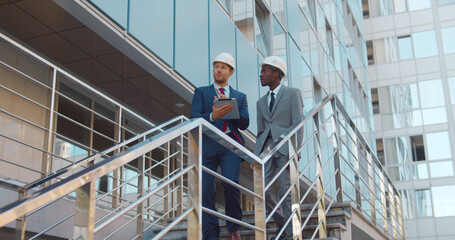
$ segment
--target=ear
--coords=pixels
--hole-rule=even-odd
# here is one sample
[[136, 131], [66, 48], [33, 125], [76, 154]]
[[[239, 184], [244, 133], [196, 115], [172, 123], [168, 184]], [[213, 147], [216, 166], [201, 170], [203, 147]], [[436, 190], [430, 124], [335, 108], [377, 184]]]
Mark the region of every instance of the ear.
[[280, 74], [279, 71], [275, 70], [273, 72], [273, 76], [279, 78], [280, 78]]
[[234, 71], [235, 70], [229, 69], [230, 73], [229, 77], [231, 77], [233, 75]]

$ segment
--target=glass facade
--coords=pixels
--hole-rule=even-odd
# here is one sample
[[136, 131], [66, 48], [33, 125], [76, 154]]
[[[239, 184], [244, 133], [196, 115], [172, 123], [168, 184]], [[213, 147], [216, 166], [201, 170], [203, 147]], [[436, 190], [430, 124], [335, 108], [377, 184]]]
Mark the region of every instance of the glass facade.
[[384, 161], [390, 175], [397, 183], [402, 194], [403, 213], [405, 217], [406, 239], [455, 239], [455, 230], [445, 231], [438, 226], [443, 221], [454, 222], [453, 205], [447, 201], [452, 201], [453, 184], [455, 180], [455, 160], [453, 156], [455, 137], [454, 133], [455, 123], [454, 105], [455, 79], [453, 73], [455, 69], [454, 47], [455, 27], [453, 13], [454, 1], [406, 0], [363, 0], [366, 40], [371, 42], [368, 53], [370, 76], [372, 87], [372, 95], [377, 94], [377, 100], [373, 104], [377, 141], [377, 145], [383, 148]]

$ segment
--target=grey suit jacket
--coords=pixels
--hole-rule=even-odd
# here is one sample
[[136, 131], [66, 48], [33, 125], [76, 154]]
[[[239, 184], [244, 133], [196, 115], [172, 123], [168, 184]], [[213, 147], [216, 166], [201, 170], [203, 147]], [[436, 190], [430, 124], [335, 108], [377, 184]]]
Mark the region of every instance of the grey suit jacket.
[[[275, 103], [271, 112], [269, 111], [268, 100], [268, 93], [261, 97], [257, 102], [257, 125], [258, 131], [255, 149], [255, 154], [258, 155], [263, 151], [264, 145], [269, 133], [271, 134], [273, 140], [278, 139], [282, 134], [285, 136], [301, 122], [303, 121], [303, 103], [300, 90], [282, 85], [275, 99]], [[287, 155], [289, 151], [287, 143], [278, 150], [282, 155]]]

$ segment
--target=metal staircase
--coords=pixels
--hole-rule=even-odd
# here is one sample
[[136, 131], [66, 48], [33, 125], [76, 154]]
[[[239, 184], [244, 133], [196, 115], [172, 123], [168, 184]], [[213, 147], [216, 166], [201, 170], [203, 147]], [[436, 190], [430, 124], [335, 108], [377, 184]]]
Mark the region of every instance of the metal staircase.
[[[295, 239], [312, 239], [319, 238], [352, 239], [352, 229], [367, 229], [372, 239], [404, 239], [404, 233], [400, 197], [379, 161], [336, 96], [332, 95], [324, 99], [305, 115], [305, 119], [287, 136], [275, 142], [259, 157], [230, 138], [205, 120], [177, 118], [102, 152], [91, 156], [35, 182], [21, 187], [3, 181], [2, 186], [18, 190], [19, 200], [0, 208], [0, 227], [16, 229], [16, 239], [26, 239], [26, 233], [34, 239], [46, 236], [58, 236], [62, 238], [87, 239], [202, 239], [201, 215], [203, 211], [218, 216], [221, 221], [228, 220], [240, 224], [246, 239], [267, 239], [271, 234], [280, 236], [284, 230], [275, 228], [271, 216], [265, 209], [265, 193], [276, 178], [268, 186], [264, 186], [263, 170], [264, 164], [283, 144], [288, 143], [290, 155], [287, 166], [290, 170], [291, 187], [287, 192], [292, 198], [293, 213], [287, 223], [293, 226]], [[254, 206], [254, 211], [246, 212], [243, 221], [238, 221], [223, 214], [222, 205], [217, 213], [201, 206], [201, 182], [202, 170], [238, 188]], [[214, 139], [253, 165], [253, 170], [238, 185], [201, 165], [202, 134]], [[96, 183], [113, 177], [113, 173], [133, 162], [136, 167], [135, 174], [117, 186], [112, 186], [105, 192], [97, 191]], [[167, 174], [158, 177], [154, 172], [155, 167], [167, 168]], [[147, 164], [146, 157], [158, 160], [153, 165]], [[116, 192], [123, 191], [120, 199]]]

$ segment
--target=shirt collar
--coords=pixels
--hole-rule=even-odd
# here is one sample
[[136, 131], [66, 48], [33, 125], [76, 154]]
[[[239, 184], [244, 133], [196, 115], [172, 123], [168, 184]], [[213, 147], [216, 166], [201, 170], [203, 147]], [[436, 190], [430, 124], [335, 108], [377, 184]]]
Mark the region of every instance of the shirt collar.
[[214, 87], [215, 89], [224, 88], [225, 90], [225, 96], [229, 97], [230, 89], [229, 84], [224, 87], [222, 87], [216, 83], [214, 83]]
[[272, 91], [270, 91], [269, 89], [269, 94], [270, 96], [271, 92], [273, 92], [275, 96], [277, 95], [282, 85], [281, 83]]

